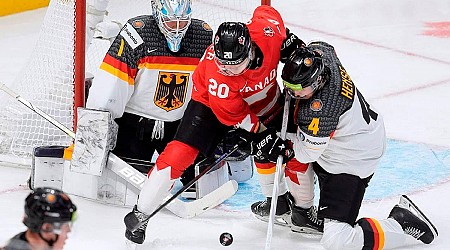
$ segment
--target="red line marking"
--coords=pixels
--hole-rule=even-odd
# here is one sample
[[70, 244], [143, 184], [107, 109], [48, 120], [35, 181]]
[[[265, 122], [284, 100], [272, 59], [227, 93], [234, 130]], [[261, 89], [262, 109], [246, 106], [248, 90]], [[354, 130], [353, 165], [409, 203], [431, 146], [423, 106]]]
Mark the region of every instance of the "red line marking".
[[422, 33], [423, 35], [435, 37], [444, 38], [450, 38], [450, 22], [428, 22], [424, 24], [426, 25], [428, 29]]
[[[325, 35], [338, 38], [344, 40], [365, 45], [390, 51], [408, 56], [425, 59], [426, 60], [447, 65], [450, 65], [450, 61], [447, 61], [439, 59], [426, 56], [411, 52], [397, 49], [378, 44], [349, 37], [308, 27], [292, 23], [286, 23], [286, 26], [290, 27], [294, 27]], [[377, 99], [395, 96], [419, 90], [426, 88], [442, 85], [449, 83], [450, 79], [447, 79], [435, 82], [434, 82], [411, 88], [387, 94], [379, 97], [371, 98], [372, 99]], [[435, 24], [440, 26], [448, 27], [450, 24], [446, 23], [442, 24]]]
[[420, 90], [432, 87], [443, 85], [450, 83], [450, 78], [448, 79], [442, 80], [428, 83], [423, 85], [410, 88], [402, 90], [395, 92], [390, 93], [380, 96], [372, 98], [371, 97], [372, 100], [377, 99], [381, 99], [390, 97], [394, 96], [398, 96], [404, 94]]
[[422, 55], [415, 53], [397, 49], [374, 43], [341, 35], [316, 29], [296, 24], [292, 23], [286, 23], [287, 28], [288, 27], [295, 27], [317, 33], [322, 34], [329, 36], [334, 37], [356, 43], [363, 44], [369, 46], [383, 49], [391, 51], [397, 53], [409, 56], [420, 58], [431, 61], [447, 65], [450, 65], [450, 61], [447, 61]]
[[0, 190], [0, 195], [3, 195], [4, 194], [16, 192], [28, 190], [28, 188], [24, 186], [18, 186], [20, 187], [11, 188], [3, 190]]

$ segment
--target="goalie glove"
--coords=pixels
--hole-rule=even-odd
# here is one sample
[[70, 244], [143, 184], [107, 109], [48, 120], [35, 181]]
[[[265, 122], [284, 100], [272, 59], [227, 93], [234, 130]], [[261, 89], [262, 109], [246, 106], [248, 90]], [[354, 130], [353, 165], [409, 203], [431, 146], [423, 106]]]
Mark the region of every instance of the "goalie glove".
[[286, 34], [287, 36], [285, 40], [283, 41], [280, 52], [280, 62], [285, 63], [288, 59], [289, 57], [295, 49], [306, 46], [305, 43], [294, 34], [290, 32], [290, 31], [287, 27], [286, 30]]

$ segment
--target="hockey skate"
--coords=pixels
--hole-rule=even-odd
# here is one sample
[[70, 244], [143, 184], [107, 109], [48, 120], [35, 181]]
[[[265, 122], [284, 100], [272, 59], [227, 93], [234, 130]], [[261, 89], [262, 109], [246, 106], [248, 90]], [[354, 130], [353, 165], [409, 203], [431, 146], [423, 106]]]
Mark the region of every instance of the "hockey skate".
[[398, 222], [401, 226], [405, 233], [421, 241], [426, 244], [430, 244], [438, 235], [437, 229], [435, 227], [427, 217], [423, 213], [406, 195], [402, 195], [399, 204], [394, 206], [390, 213], [388, 217], [392, 218]]
[[145, 233], [148, 222], [148, 218], [149, 216], [143, 213], [138, 210], [136, 205], [135, 205], [132, 211], [125, 216], [124, 218], [124, 222], [126, 226], [126, 230], [125, 235], [126, 238], [134, 243], [139, 244], [143, 244], [143, 243], [145, 239]]
[[292, 209], [292, 213], [291, 220], [292, 224], [290, 229], [295, 232], [307, 234], [322, 235], [323, 233], [323, 229], [324, 223], [323, 219], [319, 219], [317, 216], [317, 210], [315, 206], [312, 206], [308, 209], [301, 208], [293, 205]]
[[[291, 226], [291, 202], [289, 198], [289, 193], [278, 196], [276, 213], [275, 216], [274, 224], [285, 226]], [[269, 220], [271, 203], [272, 197], [268, 197], [263, 201], [259, 201], [251, 205], [251, 210], [255, 216], [257, 218], [263, 221], [268, 222]]]

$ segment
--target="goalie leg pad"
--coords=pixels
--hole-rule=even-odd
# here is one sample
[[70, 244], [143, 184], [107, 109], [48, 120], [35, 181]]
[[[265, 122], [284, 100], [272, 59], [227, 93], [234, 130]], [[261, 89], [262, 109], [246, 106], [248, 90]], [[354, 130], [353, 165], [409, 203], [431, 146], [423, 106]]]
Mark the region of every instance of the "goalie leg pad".
[[[224, 162], [222, 162], [220, 167], [208, 173], [198, 180], [196, 187], [197, 199], [199, 199], [203, 197], [229, 181], [228, 169], [227, 168]], [[200, 167], [198, 163], [195, 167], [196, 169], [196, 174], [197, 176], [200, 172]]]
[[33, 188], [45, 186], [60, 189], [62, 189], [63, 176], [64, 168], [64, 161], [63, 157], [64, 151], [64, 146], [41, 146], [34, 149], [32, 160], [31, 183], [30, 187]]
[[226, 165], [228, 165], [230, 177], [229, 178], [233, 180], [235, 180], [239, 183], [242, 183], [247, 181], [251, 179], [253, 175], [254, 165], [253, 157], [248, 157], [241, 161], [228, 161], [227, 160]]

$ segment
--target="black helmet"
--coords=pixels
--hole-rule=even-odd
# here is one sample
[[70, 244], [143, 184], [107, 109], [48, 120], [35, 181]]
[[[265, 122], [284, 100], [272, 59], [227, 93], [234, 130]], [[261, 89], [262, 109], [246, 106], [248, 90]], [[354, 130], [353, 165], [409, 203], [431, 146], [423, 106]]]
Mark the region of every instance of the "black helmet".
[[53, 188], [45, 187], [41, 188], [37, 188], [28, 195], [25, 200], [25, 217], [23, 222], [32, 232], [40, 232], [43, 224], [48, 223], [52, 224], [70, 222], [74, 219], [74, 215], [77, 209], [68, 196], [61, 191]]
[[286, 87], [295, 90], [300, 90], [309, 86], [312, 86], [313, 90], [315, 91], [323, 86], [324, 82], [322, 81], [318, 81], [319, 76], [321, 75], [324, 69], [324, 63], [320, 52], [307, 47], [301, 47], [303, 48], [296, 49], [290, 56], [285, 64], [283, 68], [281, 77]]
[[251, 48], [251, 40], [250, 36], [249, 31], [245, 24], [240, 22], [223, 22], [219, 27], [215, 35], [214, 40], [214, 45], [215, 55], [217, 60], [220, 64], [227, 65], [235, 65], [239, 64], [243, 61], [249, 56]]

